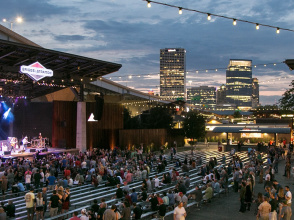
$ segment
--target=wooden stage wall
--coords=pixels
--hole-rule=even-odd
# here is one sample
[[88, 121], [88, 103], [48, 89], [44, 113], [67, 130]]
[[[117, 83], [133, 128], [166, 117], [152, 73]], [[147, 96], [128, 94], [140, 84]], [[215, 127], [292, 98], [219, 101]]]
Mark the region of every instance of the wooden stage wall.
[[76, 148], [76, 132], [77, 110], [77, 102], [67, 101], [53, 101], [53, 109], [52, 132], [52, 147], [66, 148], [68, 149], [72, 148]]
[[176, 141], [178, 145], [179, 145], [183, 146], [184, 142], [184, 138], [183, 131], [180, 129], [174, 129], [170, 130], [164, 129], [125, 129], [119, 131], [119, 139], [120, 137], [119, 143], [122, 148], [126, 148], [131, 149], [134, 144], [137, 148], [142, 143], [144, 144], [144, 148], [149, 145], [153, 144], [154, 146], [152, 150], [157, 150], [163, 145], [167, 142], [169, 147], [172, 146], [173, 142]]
[[[105, 103], [103, 107], [102, 120], [95, 122], [87, 122], [87, 148], [91, 149], [96, 147], [99, 148], [112, 148], [119, 145], [119, 130], [123, 128], [123, 107], [119, 104]], [[86, 115], [89, 119], [90, 114], [95, 112], [95, 108], [96, 102], [87, 102], [86, 107]]]

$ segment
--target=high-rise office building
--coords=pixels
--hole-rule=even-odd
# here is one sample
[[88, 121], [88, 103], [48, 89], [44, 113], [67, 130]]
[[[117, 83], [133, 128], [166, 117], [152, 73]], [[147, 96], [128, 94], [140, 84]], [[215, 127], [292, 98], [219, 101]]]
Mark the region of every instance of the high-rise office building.
[[186, 63], [185, 59], [186, 55], [186, 50], [182, 48], [166, 48], [160, 50], [160, 96], [172, 99], [185, 99], [186, 83]]
[[255, 108], [259, 106], [259, 85], [258, 80], [257, 78], [253, 78], [252, 81], [252, 107]]
[[187, 103], [194, 105], [199, 108], [204, 109], [215, 109], [216, 103], [216, 87], [200, 86], [201, 87], [196, 87], [188, 88], [187, 91]]
[[252, 106], [252, 61], [250, 60], [239, 60], [231, 59], [226, 72], [226, 102], [230, 104], [235, 104], [239, 109], [244, 110], [248, 110], [253, 107]]
[[223, 86], [222, 84], [218, 90], [217, 88], [216, 99], [216, 104], [218, 105], [225, 104], [226, 102], [226, 87], [223, 83]]

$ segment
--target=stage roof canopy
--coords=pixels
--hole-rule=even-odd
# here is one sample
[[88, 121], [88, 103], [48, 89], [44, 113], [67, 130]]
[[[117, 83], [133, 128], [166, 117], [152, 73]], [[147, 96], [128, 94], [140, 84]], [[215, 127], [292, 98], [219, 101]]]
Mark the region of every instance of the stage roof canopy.
[[[85, 57], [67, 53], [46, 49], [41, 47], [26, 45], [4, 40], [0, 40], [0, 92], [3, 96], [10, 97], [18, 97], [25, 96], [29, 98], [34, 98], [48, 94], [57, 91], [66, 87], [78, 87], [85, 83], [93, 82], [103, 76], [117, 71], [121, 68], [121, 64], [113, 63]], [[53, 77], [46, 77], [38, 81], [35, 81], [25, 74], [19, 72], [22, 65], [28, 66], [38, 61], [44, 67], [53, 71]]]
[[290, 127], [261, 127], [255, 126], [257, 127], [253, 127], [237, 126], [230, 127], [224, 126], [222, 127], [218, 126], [220, 127], [215, 127], [212, 131], [212, 132], [217, 133], [256, 133], [272, 133], [285, 134], [289, 134], [291, 131]]

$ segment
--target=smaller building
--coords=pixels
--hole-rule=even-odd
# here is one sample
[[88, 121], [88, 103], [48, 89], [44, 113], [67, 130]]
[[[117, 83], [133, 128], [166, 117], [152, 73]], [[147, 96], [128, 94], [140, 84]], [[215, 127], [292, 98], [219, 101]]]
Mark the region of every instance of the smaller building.
[[215, 109], [216, 103], [216, 87], [200, 86], [201, 87], [196, 87], [188, 88], [187, 91], [187, 103], [194, 105], [199, 108], [204, 109]]
[[252, 107], [255, 108], [259, 106], [260, 106], [259, 101], [259, 85], [258, 80], [257, 78], [253, 78], [252, 81]]
[[223, 86], [222, 84], [218, 90], [217, 88], [216, 97], [216, 104], [218, 105], [222, 105], [226, 103], [226, 87], [223, 83]]

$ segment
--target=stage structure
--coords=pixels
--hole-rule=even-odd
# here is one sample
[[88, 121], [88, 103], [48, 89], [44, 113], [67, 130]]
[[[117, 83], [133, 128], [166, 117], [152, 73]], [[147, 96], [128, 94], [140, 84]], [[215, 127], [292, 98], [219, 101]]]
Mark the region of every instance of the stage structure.
[[[87, 111], [87, 106], [84, 97], [84, 92], [87, 85], [101, 79], [102, 76], [118, 71], [122, 65], [104, 61], [42, 48], [37, 45], [32, 46], [0, 39], [0, 101], [11, 104], [11, 108], [9, 113], [13, 116], [15, 106], [17, 105], [25, 107], [30, 101], [48, 94], [68, 88], [76, 95], [78, 102], [59, 104], [55, 101], [49, 108], [48, 112], [52, 111], [52, 138], [45, 134], [42, 139], [32, 139], [30, 145], [36, 148], [45, 147], [45, 142], [52, 142], [52, 147], [59, 147], [63, 142], [70, 143], [70, 148], [75, 147], [84, 152], [89, 142], [87, 139], [87, 129], [91, 129], [91, 134], [95, 136], [97, 131], [102, 136], [105, 132], [100, 132], [100, 129], [114, 129], [110, 126], [100, 124], [103, 119], [103, 115], [96, 115], [105, 108], [111, 108], [104, 105], [103, 98], [103, 94], [98, 93], [92, 107], [94, 118], [99, 120], [90, 123], [97, 123], [98, 128], [91, 128], [96, 125], [87, 126], [87, 120], [92, 112]], [[13, 130], [13, 122], [9, 122], [5, 129], [7, 133], [5, 141], [9, 141], [7, 137], [14, 137]], [[29, 128], [34, 130], [36, 136], [43, 131], [38, 128]], [[122, 109], [119, 107], [115, 107], [117, 113], [122, 117]], [[23, 134], [18, 136], [18, 143], [24, 138], [26, 130]], [[121, 119], [117, 119], [120, 123], [113, 122], [114, 125], [119, 124], [118, 128], [122, 127]], [[111, 131], [109, 136], [115, 136], [117, 132]], [[92, 147], [97, 144], [91, 139]], [[69, 140], [76, 136], [75, 141]], [[61, 128], [65, 131], [62, 134]], [[108, 117], [112, 117], [108, 113]], [[25, 117], [25, 112], [22, 116]], [[98, 106], [99, 104], [104, 106]]]

